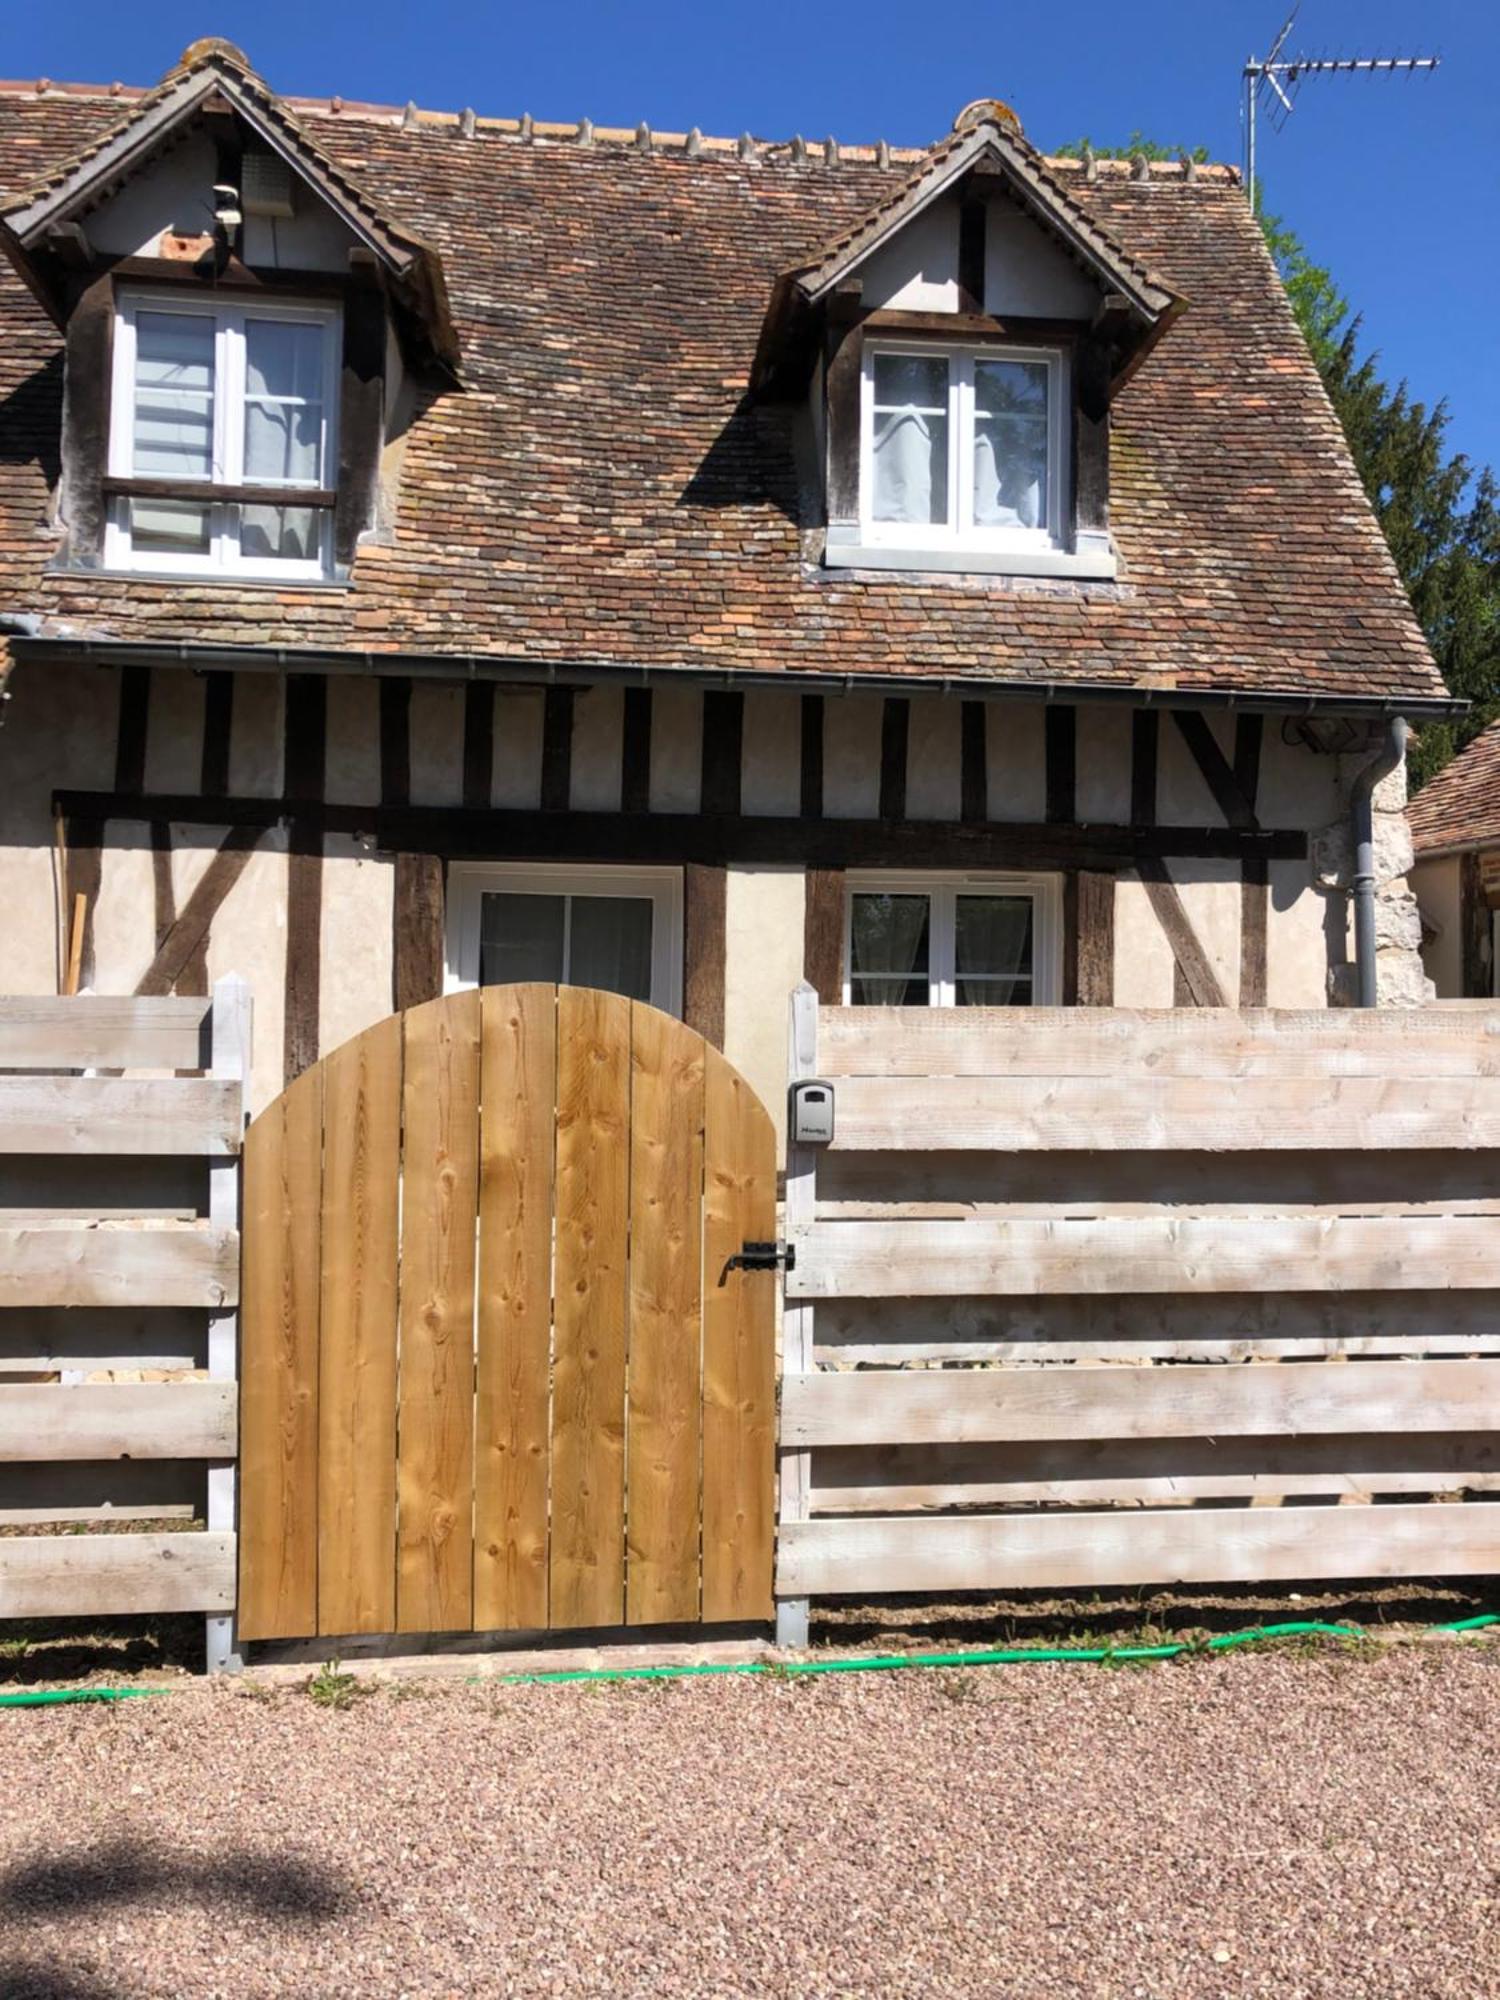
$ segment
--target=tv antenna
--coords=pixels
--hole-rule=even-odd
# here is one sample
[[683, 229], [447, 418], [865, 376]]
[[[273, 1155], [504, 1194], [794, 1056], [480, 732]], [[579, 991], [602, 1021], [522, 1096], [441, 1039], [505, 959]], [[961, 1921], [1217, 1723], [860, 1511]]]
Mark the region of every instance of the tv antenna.
[[1242, 70], [1245, 94], [1246, 164], [1247, 193], [1253, 210], [1257, 185], [1257, 112], [1263, 107], [1274, 131], [1280, 131], [1291, 114], [1302, 82], [1308, 76], [1337, 73], [1394, 75], [1436, 70], [1440, 60], [1437, 56], [1403, 57], [1284, 57], [1283, 52], [1301, 4], [1296, 1], [1265, 58], [1251, 57]]

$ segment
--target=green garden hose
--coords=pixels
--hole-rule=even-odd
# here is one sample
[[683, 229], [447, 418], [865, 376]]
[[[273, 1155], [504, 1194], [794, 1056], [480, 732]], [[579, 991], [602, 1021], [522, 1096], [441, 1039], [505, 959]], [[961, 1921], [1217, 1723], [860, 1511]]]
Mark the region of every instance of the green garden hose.
[[[496, 1676], [502, 1684], [545, 1684], [655, 1680], [732, 1675], [789, 1677], [920, 1668], [962, 1669], [995, 1665], [1058, 1663], [1118, 1664], [1215, 1653], [1261, 1642], [1298, 1637], [1360, 1640], [1369, 1636], [1361, 1627], [1299, 1620], [1198, 1640], [1167, 1641], [1159, 1644], [1085, 1647], [1018, 1647], [961, 1652], [854, 1656], [814, 1660], [718, 1662], [660, 1666], [539, 1671]], [[157, 1686], [126, 1686], [0, 1693], [0, 1707], [37, 1707], [167, 1694], [175, 1690]], [[1434, 1633], [1470, 1633], [1500, 1623], [1500, 1614], [1483, 1614], [1427, 1628]]]
[[172, 1689], [156, 1686], [92, 1687], [0, 1693], [0, 1707], [35, 1707], [61, 1704], [120, 1700], [138, 1696], [149, 1696], [170, 1693]]
[[[678, 1666], [555, 1670], [498, 1676], [504, 1684], [545, 1684], [600, 1681], [654, 1680], [734, 1674], [767, 1675], [777, 1678], [914, 1668], [960, 1669], [996, 1665], [1055, 1663], [1110, 1664], [1173, 1659], [1188, 1654], [1214, 1653], [1249, 1644], [1306, 1635], [1356, 1641], [1368, 1636], [1361, 1627], [1300, 1620], [1199, 1640], [1170, 1641], [1154, 1645], [1082, 1647], [1020, 1647], [948, 1653], [855, 1656], [832, 1659], [702, 1663]], [[1485, 1614], [1428, 1629], [1448, 1633], [1472, 1631], [1500, 1623], [1500, 1614]]]

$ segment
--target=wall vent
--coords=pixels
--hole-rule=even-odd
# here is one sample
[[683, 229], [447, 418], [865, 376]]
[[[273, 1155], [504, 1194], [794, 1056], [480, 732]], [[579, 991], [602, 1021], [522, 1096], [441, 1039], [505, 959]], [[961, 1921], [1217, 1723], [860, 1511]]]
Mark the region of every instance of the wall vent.
[[278, 155], [267, 150], [251, 150], [244, 153], [242, 165], [242, 203], [245, 214], [266, 218], [289, 219], [294, 215], [292, 174], [288, 163]]

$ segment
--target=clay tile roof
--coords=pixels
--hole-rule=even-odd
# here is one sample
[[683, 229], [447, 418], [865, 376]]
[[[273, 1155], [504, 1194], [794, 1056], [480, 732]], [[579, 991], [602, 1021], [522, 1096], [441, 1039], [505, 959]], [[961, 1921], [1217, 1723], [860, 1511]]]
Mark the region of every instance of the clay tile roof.
[[1500, 845], [1500, 720], [1489, 726], [1422, 788], [1407, 810], [1416, 852], [1427, 854], [1468, 847]]
[[[15, 277], [0, 269], [0, 560], [7, 578], [0, 606], [117, 639], [450, 655], [495, 654], [528, 664], [889, 674], [1060, 687], [1240, 692], [1301, 704], [1338, 697], [1376, 706], [1439, 702], [1444, 692], [1233, 171], [1024, 159], [1021, 163], [1139, 276], [1190, 302], [1113, 405], [1110, 508], [1121, 573], [1113, 584], [826, 569], [793, 406], [748, 392], [758, 341], [779, 277], [824, 257], [962, 139], [925, 154], [885, 147], [719, 139], [267, 96], [257, 115], [289, 119], [338, 182], [440, 257], [463, 364], [463, 382], [419, 380], [385, 475], [387, 518], [359, 550], [351, 588], [253, 588], [57, 572], [56, 486], [62, 381], [59, 333]], [[97, 148], [148, 92], [0, 84], [0, 210]]]

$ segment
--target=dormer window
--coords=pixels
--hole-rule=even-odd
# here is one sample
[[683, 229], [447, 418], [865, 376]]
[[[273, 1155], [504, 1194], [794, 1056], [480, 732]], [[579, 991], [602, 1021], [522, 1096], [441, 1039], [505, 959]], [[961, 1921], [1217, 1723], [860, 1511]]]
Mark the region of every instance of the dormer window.
[[243, 578], [318, 579], [331, 572], [340, 336], [336, 307], [228, 302], [152, 292], [122, 297], [115, 323], [105, 567], [163, 573], [223, 573]]
[[868, 545], [960, 551], [1020, 552], [1061, 548], [1066, 513], [1063, 417], [1067, 402], [1065, 359], [1061, 351], [994, 347], [900, 346], [866, 341], [863, 360], [861, 442], [861, 527]]

